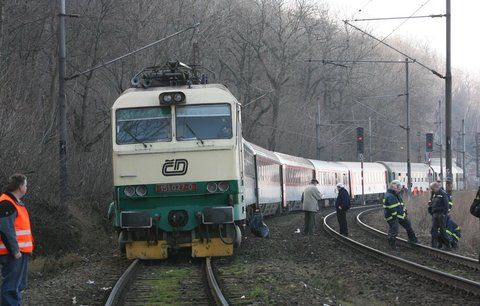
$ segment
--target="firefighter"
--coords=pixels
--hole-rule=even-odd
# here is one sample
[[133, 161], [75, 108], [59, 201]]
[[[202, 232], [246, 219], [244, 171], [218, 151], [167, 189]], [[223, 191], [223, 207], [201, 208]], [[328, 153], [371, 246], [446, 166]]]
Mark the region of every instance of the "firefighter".
[[389, 244], [392, 249], [396, 249], [396, 238], [398, 234], [399, 228], [399, 224], [404, 227], [407, 232], [408, 237], [410, 243], [416, 243], [417, 239], [415, 234], [412, 228], [410, 220], [407, 217], [407, 212], [404, 205], [403, 200], [400, 195], [402, 188], [400, 181], [396, 180], [391, 182], [383, 200], [384, 215], [389, 226], [388, 239]]
[[450, 243], [446, 231], [446, 225], [449, 208], [449, 201], [450, 197], [448, 195], [443, 189], [440, 183], [434, 181], [430, 186], [433, 193], [433, 196], [429, 207], [429, 211], [432, 215], [432, 224], [431, 233], [432, 237], [431, 242], [432, 247], [437, 248], [441, 248], [443, 244], [447, 250], [450, 250]]
[[450, 243], [450, 246], [455, 249], [457, 249], [459, 240], [461, 237], [461, 230], [459, 226], [449, 217], [447, 217], [446, 230], [447, 235]]

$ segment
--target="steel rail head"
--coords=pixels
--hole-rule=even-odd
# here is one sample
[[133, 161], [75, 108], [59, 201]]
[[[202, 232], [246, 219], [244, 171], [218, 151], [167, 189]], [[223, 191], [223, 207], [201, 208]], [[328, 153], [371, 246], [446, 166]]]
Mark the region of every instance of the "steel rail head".
[[105, 304], [105, 306], [111, 306], [118, 305], [118, 302], [121, 296], [123, 291], [132, 277], [135, 273], [138, 267], [139, 263], [139, 259], [135, 259], [118, 280], [114, 286]]
[[217, 305], [227, 306], [229, 305], [222, 292], [215, 278], [211, 264], [211, 260], [209, 256], [208, 258], [207, 256], [205, 264], [206, 274], [208, 282], [209, 287], [213, 297]]
[[327, 222], [327, 220], [337, 213], [333, 212], [324, 217], [323, 228], [332, 236], [347, 245], [361, 251], [366, 254], [403, 269], [435, 281], [438, 281], [448, 286], [452, 286], [475, 295], [480, 295], [480, 282], [477, 282], [437, 270], [394, 256], [371, 247], [344, 236], [332, 228]]

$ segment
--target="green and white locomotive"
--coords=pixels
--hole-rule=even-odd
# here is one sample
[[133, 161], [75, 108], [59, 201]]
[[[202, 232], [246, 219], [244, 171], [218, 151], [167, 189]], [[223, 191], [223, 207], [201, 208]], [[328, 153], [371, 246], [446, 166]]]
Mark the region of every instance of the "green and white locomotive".
[[115, 102], [112, 108], [112, 122], [114, 201], [110, 206], [109, 215], [119, 233], [119, 241], [128, 258], [155, 259], [166, 259], [171, 252], [181, 249], [191, 249], [192, 257], [227, 256], [233, 254], [233, 247], [241, 242], [241, 233], [239, 226], [244, 223], [246, 212], [243, 202], [242, 170], [243, 166], [240, 104], [224, 85], [208, 84], [195, 77], [189, 67], [178, 62], [170, 62], [166, 66], [145, 68], [132, 79], [132, 87], [124, 92]]

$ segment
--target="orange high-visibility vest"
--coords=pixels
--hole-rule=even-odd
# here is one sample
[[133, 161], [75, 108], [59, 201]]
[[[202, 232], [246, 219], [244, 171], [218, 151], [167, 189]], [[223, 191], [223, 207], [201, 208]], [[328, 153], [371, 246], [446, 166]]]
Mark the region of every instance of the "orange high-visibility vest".
[[[16, 233], [16, 236], [20, 252], [25, 253], [33, 253], [33, 237], [31, 231], [30, 220], [28, 212], [25, 206], [19, 204], [9, 196], [3, 193], [0, 197], [0, 202], [4, 201], [8, 201], [16, 208], [17, 214], [14, 224]], [[0, 255], [5, 255], [10, 253], [2, 241], [0, 236]]]

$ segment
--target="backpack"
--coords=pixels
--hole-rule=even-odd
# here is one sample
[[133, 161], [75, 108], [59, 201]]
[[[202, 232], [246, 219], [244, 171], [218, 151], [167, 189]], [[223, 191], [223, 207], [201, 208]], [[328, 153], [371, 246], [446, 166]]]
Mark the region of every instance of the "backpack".
[[480, 218], [480, 186], [477, 192], [476, 196], [471, 205], [470, 209], [470, 213], [474, 216], [478, 218]]
[[268, 227], [263, 220], [263, 216], [261, 212], [257, 211], [258, 212], [254, 212], [253, 216], [249, 223], [249, 226], [251, 231], [255, 236], [263, 238], [268, 238], [269, 236], [269, 231]]

